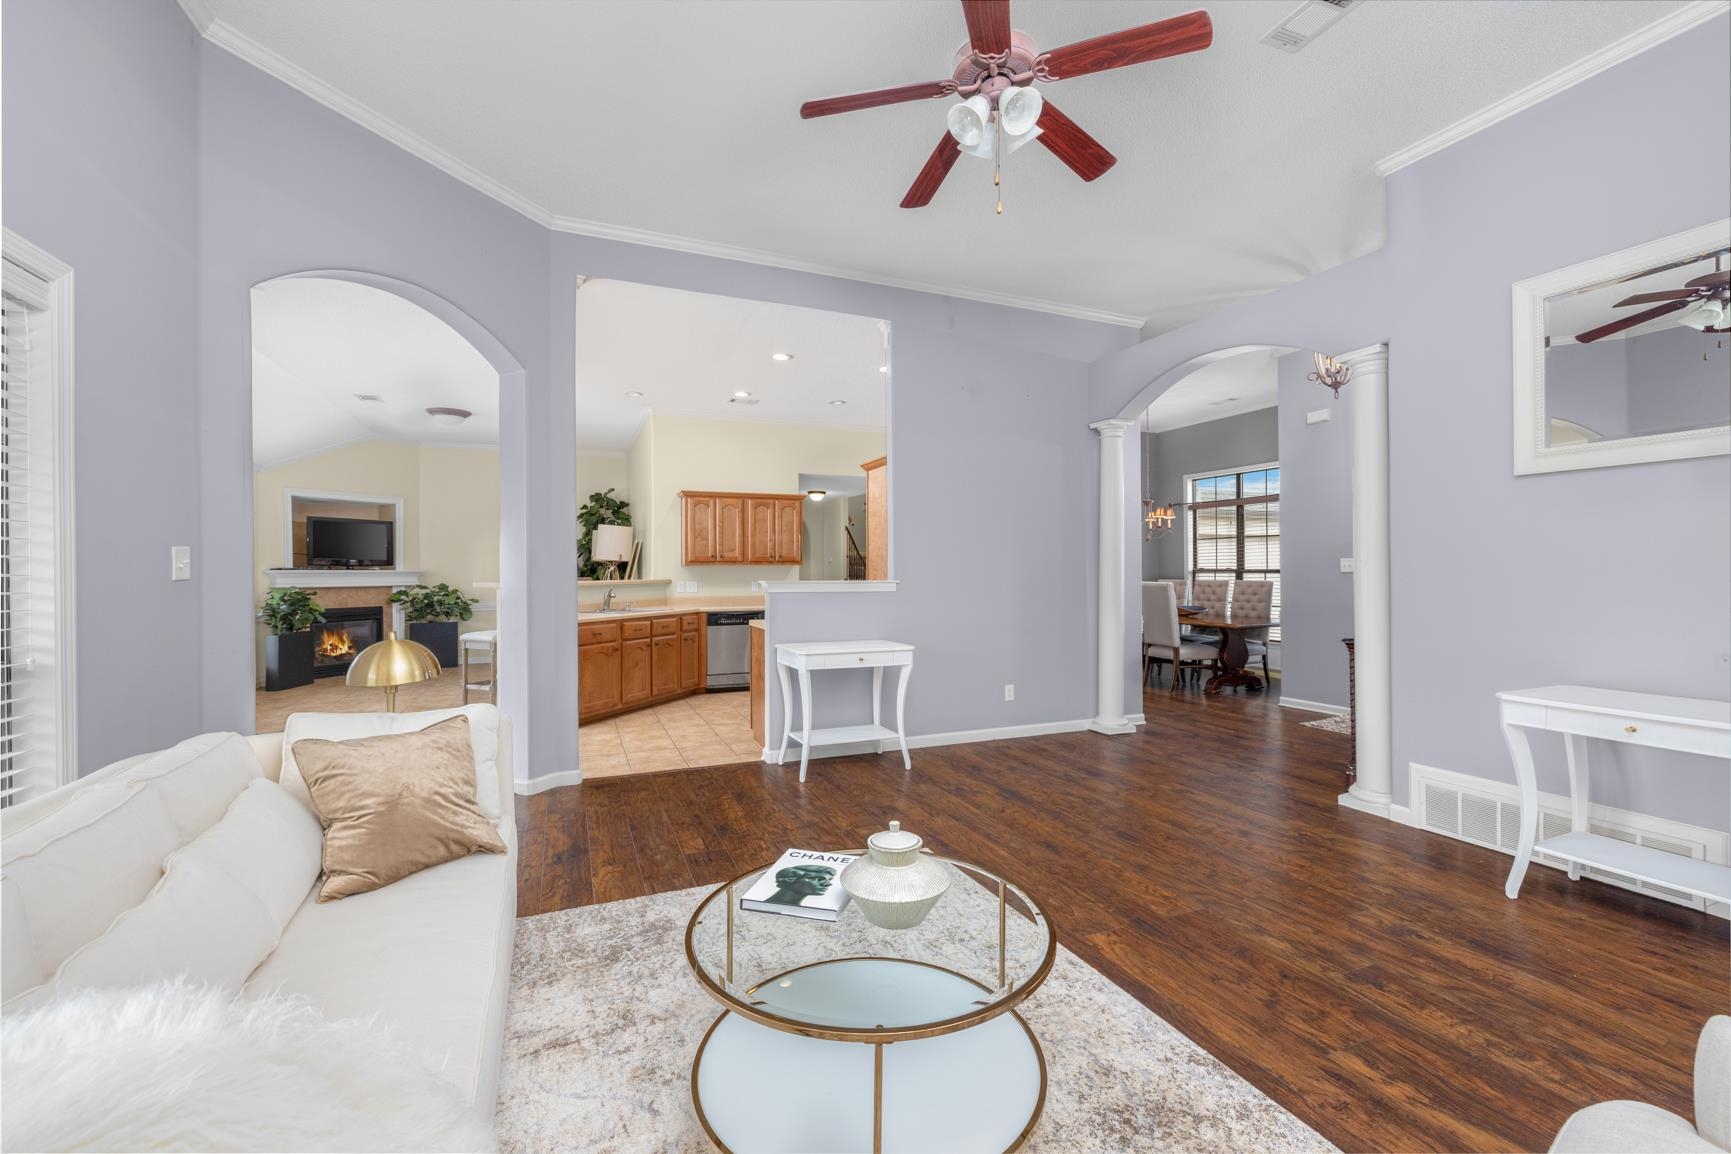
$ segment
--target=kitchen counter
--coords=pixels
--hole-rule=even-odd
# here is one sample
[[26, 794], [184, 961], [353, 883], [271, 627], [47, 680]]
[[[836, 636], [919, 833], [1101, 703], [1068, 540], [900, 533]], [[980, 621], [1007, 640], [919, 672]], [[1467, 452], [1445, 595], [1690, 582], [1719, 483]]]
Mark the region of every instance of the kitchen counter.
[[580, 623], [664, 614], [689, 612], [760, 611], [764, 610], [764, 599], [760, 596], [745, 596], [705, 598], [700, 596], [654, 604], [636, 604], [630, 609], [617, 609], [605, 612], [595, 609], [583, 609], [578, 613]]

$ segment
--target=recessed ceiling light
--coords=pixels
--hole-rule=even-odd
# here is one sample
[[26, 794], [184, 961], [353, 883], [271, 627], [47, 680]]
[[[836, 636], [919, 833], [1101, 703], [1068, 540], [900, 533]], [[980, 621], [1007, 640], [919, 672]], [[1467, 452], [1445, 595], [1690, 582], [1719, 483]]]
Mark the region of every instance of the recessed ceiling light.
[[738, 390], [733, 393], [734, 398], [746, 398], [752, 395], [749, 391], [742, 390]]
[[836, 399], [828, 402], [829, 405], [834, 406], [842, 406], [847, 404], [847, 400]]
[[645, 394], [641, 391], [637, 390], [627, 390], [624, 395], [633, 398], [641, 398]]
[[786, 362], [793, 360], [793, 355], [785, 352], [776, 352], [771, 354], [771, 360], [778, 362]]

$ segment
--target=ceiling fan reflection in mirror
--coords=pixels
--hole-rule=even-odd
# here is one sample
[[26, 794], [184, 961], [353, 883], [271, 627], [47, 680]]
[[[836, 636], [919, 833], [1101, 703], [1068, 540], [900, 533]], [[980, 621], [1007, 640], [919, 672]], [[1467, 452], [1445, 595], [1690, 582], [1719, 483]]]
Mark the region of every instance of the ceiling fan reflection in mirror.
[[1731, 272], [1724, 270], [1727, 254], [1722, 252], [1714, 256], [1715, 272], [1689, 279], [1681, 288], [1635, 294], [1618, 302], [1612, 307], [1621, 308], [1643, 304], [1655, 304], [1651, 307], [1577, 334], [1575, 340], [1584, 345], [1671, 314], [1677, 314], [1676, 323], [1707, 333], [1723, 334], [1731, 329]]
[[1212, 45], [1212, 24], [1207, 12], [1199, 11], [1040, 52], [1031, 36], [1010, 26], [1009, 0], [961, 0], [969, 38], [956, 52], [952, 78], [805, 102], [799, 113], [806, 119], [917, 100], [961, 95], [963, 101], [947, 110], [947, 129], [901, 202], [903, 209], [927, 206], [962, 152], [993, 161], [998, 214], [1002, 213], [1002, 159], [1035, 138], [1086, 182], [1097, 179], [1116, 163], [1115, 157], [1032, 86], [1036, 80], [1043, 84], [1202, 50]]

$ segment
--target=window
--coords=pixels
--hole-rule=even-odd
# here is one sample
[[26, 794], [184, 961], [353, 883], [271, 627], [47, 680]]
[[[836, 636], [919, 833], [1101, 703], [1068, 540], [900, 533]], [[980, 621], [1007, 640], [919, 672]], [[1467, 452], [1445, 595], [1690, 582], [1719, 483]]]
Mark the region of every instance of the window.
[[[1280, 566], [1279, 473], [1278, 464], [1246, 470], [1190, 478], [1189, 495], [1190, 576], [1192, 580], [1268, 580], [1272, 582], [1272, 616], [1278, 621], [1281, 607]], [[1270, 629], [1269, 640], [1279, 642], [1281, 630]]]
[[0, 807], [58, 786], [76, 775], [71, 656], [71, 344], [70, 340], [71, 270], [6, 230], [0, 280]]

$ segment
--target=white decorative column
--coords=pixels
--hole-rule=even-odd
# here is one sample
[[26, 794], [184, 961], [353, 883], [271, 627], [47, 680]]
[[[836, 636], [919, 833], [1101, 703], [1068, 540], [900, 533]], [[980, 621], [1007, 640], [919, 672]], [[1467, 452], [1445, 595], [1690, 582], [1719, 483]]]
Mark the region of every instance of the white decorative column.
[[1126, 505], [1125, 433], [1137, 425], [1135, 420], [1119, 418], [1093, 422], [1090, 427], [1100, 433], [1099, 482], [1099, 529], [1097, 711], [1089, 729], [1104, 734], [1128, 734], [1136, 729], [1125, 716], [1125, 655], [1124, 640]]
[[1388, 355], [1386, 345], [1377, 345], [1339, 357], [1353, 372], [1345, 388], [1352, 391], [1352, 513], [1354, 564], [1353, 595], [1356, 676], [1356, 778], [1349, 790], [1338, 798], [1340, 805], [1387, 817], [1392, 803], [1391, 600], [1388, 446]]

